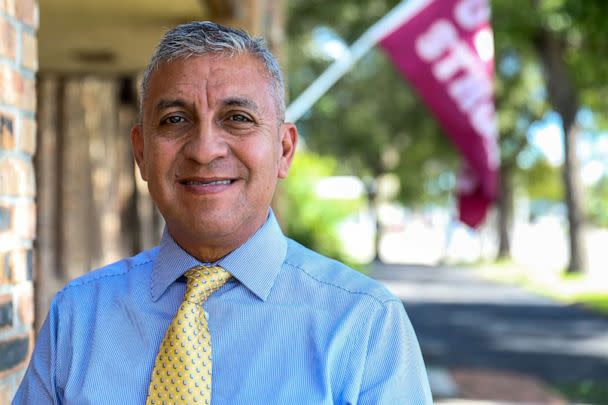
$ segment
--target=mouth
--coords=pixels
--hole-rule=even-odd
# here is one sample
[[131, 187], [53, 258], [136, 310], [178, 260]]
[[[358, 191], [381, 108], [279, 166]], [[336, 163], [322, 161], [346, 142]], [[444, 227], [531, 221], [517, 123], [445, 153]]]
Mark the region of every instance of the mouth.
[[179, 180], [180, 184], [188, 186], [193, 186], [208, 187], [217, 186], [228, 185], [232, 184], [235, 180], [231, 179], [213, 180], [201, 180], [189, 179]]
[[196, 195], [212, 195], [224, 192], [232, 188], [232, 185], [239, 179], [233, 178], [221, 178], [217, 177], [213, 178], [193, 177], [186, 177], [178, 179], [178, 183], [187, 191]]

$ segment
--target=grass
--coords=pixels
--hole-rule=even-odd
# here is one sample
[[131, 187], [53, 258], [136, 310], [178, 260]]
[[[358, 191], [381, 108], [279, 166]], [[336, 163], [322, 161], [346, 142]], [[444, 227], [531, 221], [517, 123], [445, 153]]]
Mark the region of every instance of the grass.
[[575, 301], [595, 311], [603, 314], [608, 316], [608, 294], [595, 294], [591, 293], [589, 294], [582, 294], [575, 297]]
[[567, 304], [576, 304], [581, 305], [603, 315], [608, 316], [608, 274], [601, 278], [597, 275], [579, 274], [567, 274], [563, 272], [527, 268], [509, 261], [501, 261], [492, 263], [483, 263], [476, 266], [476, 270], [485, 278], [499, 282], [518, 285], [542, 295], [548, 296]]
[[[490, 263], [480, 263], [475, 268], [484, 278], [499, 282], [517, 285], [542, 295], [548, 296], [567, 304], [576, 304], [581, 305], [599, 314], [608, 316], [608, 274], [603, 276], [584, 274], [568, 274], [561, 272], [527, 268], [507, 260]], [[553, 387], [572, 402], [600, 405], [608, 405], [608, 386], [605, 381], [600, 382], [594, 381], [586, 381], [574, 384], [566, 384]]]
[[608, 404], [608, 388], [604, 382], [600, 383], [600, 382], [585, 381], [577, 384], [567, 384], [554, 387], [555, 388], [570, 401], [575, 401], [581, 403], [600, 405], [604, 405]]

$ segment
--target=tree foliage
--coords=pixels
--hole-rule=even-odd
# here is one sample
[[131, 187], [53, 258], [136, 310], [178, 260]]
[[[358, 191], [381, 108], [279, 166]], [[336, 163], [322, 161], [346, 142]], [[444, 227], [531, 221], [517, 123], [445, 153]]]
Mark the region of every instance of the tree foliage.
[[[563, 193], [567, 208], [571, 259], [568, 267], [568, 271], [584, 271], [585, 267], [582, 239], [579, 235], [582, 224], [582, 191], [579, 179], [579, 164], [576, 152], [579, 124], [576, 120], [577, 114], [583, 106], [597, 115], [599, 121], [605, 122], [606, 96], [606, 86], [604, 82], [606, 67], [601, 59], [608, 46], [605, 41], [606, 28], [602, 18], [608, 10], [608, 3], [601, 0], [582, 1], [572, 0], [527, 0], [519, 3], [506, 0], [493, 0], [492, 4], [494, 15], [493, 24], [496, 39], [498, 67], [507, 57], [516, 58], [521, 66], [540, 67], [543, 91], [536, 92], [532, 91], [529, 98], [517, 101], [521, 106], [520, 112], [506, 119], [518, 126], [523, 122], [519, 119], [528, 115], [530, 105], [534, 104], [540, 98], [545, 100], [546, 107], [560, 114], [564, 133], [565, 162], [562, 169]], [[517, 138], [517, 128], [507, 129], [502, 127], [501, 136], [506, 139]], [[546, 168], [540, 160], [530, 175], [537, 175]], [[550, 181], [534, 183], [547, 185], [544, 191], [550, 193], [555, 190]], [[511, 82], [506, 84], [507, 92], [516, 91]], [[544, 170], [548, 179], [552, 179], [548, 171]], [[522, 125], [531, 124], [526, 118]], [[501, 114], [505, 114], [501, 105]]]
[[300, 151], [296, 155], [290, 170], [290, 174], [285, 181], [281, 183], [279, 196], [281, 196], [280, 212], [285, 212], [281, 222], [287, 235], [308, 247], [327, 256], [335, 258], [348, 263], [349, 259], [343, 252], [337, 232], [337, 227], [340, 222], [358, 210], [362, 204], [362, 200], [330, 200], [319, 197], [315, 192], [316, 186], [321, 179], [336, 174], [337, 161], [333, 158], [328, 156], [323, 157], [311, 152]]
[[[578, 182], [578, 165], [575, 148], [579, 124], [575, 117], [582, 107], [593, 113], [599, 132], [608, 125], [605, 112], [608, 107], [608, 65], [602, 60], [608, 49], [608, 26], [604, 22], [608, 7], [606, 0], [491, 0], [493, 14], [492, 23], [495, 36], [496, 96], [499, 116], [501, 160], [501, 195], [503, 200], [499, 206], [506, 228], [516, 190], [522, 190], [536, 199], [565, 199], [570, 227], [571, 251], [574, 257], [570, 269], [582, 269], [579, 229], [582, 221], [580, 210], [583, 205], [590, 209], [598, 204], [584, 204]], [[337, 156], [341, 164], [339, 170], [373, 178], [385, 172], [397, 173], [402, 185], [400, 200], [408, 206], [443, 200], [453, 189], [457, 157], [454, 149], [420, 101], [380, 52], [371, 52], [327, 93], [298, 124], [309, 148]], [[320, 29], [349, 45], [396, 4], [398, 0], [340, 0], [329, 2], [318, 0], [293, 0], [288, 3], [289, 73], [289, 89], [292, 96], [300, 94], [332, 61], [314, 44]], [[560, 114], [565, 135], [566, 161], [561, 175], [540, 156], [522, 166], [522, 155], [530, 155], [532, 147], [529, 142], [530, 128], [552, 110]], [[599, 216], [587, 214], [586, 218], [599, 220]]]
[[608, 227], [608, 175], [604, 175], [596, 185], [588, 191], [586, 203], [586, 214], [588, 220], [602, 227]]
[[[398, 175], [401, 185], [400, 200], [409, 205], [422, 204], [426, 202], [445, 199], [453, 183], [442, 181], [439, 187], [430, 187], [431, 192], [426, 192], [431, 181], [436, 183], [439, 175], [454, 170], [457, 160], [454, 149], [416, 95], [381, 52], [374, 50], [367, 55], [344, 77], [297, 123], [307, 146], [316, 151], [337, 156], [341, 164], [338, 170], [372, 180], [385, 173], [391, 172]], [[291, 95], [298, 96], [332, 61], [315, 48], [315, 34], [322, 30], [347, 46], [395, 5], [396, 1], [343, 1], [328, 2], [299, 0], [289, 3], [288, 35], [289, 39], [289, 89]]]

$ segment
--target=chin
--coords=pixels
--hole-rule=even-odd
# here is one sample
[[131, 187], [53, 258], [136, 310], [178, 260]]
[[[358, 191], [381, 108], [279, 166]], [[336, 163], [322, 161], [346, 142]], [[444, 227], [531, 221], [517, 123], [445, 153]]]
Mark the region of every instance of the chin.
[[231, 218], [230, 216], [216, 210], [212, 215], [202, 215], [183, 225], [195, 228], [197, 234], [218, 237], [231, 235], [239, 232], [239, 231], [242, 226], [235, 218]]

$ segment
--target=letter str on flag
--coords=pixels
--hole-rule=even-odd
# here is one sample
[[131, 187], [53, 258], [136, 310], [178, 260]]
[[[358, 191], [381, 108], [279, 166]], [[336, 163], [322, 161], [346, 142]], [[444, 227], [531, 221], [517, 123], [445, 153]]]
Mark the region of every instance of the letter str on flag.
[[434, 0], [412, 17], [380, 40], [380, 45], [402, 74], [412, 85], [436, 117], [444, 131], [451, 139], [463, 157], [462, 168], [457, 184], [460, 220], [470, 226], [476, 227], [484, 220], [487, 210], [496, 197], [499, 160], [497, 124], [494, 101], [493, 81], [494, 77], [493, 40], [490, 24], [490, 8], [487, 0]]

